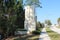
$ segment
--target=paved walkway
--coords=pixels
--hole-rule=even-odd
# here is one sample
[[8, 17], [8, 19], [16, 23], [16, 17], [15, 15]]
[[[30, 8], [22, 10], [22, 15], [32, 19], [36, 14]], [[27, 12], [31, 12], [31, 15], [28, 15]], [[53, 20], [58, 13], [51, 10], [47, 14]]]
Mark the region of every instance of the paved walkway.
[[54, 26], [51, 26], [50, 29], [55, 32], [59, 34], [60, 34], [60, 29]]
[[39, 40], [51, 40], [47, 33], [45, 28], [43, 28], [41, 33], [40, 36]]

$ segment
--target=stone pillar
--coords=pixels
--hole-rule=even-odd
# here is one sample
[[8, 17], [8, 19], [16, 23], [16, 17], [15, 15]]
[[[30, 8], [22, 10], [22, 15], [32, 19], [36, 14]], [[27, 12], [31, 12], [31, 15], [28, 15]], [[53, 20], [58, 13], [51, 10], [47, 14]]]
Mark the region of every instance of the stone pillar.
[[31, 32], [35, 30], [36, 30], [36, 26], [35, 15], [34, 7], [32, 6], [25, 6], [25, 29], [29, 31], [27, 32]]

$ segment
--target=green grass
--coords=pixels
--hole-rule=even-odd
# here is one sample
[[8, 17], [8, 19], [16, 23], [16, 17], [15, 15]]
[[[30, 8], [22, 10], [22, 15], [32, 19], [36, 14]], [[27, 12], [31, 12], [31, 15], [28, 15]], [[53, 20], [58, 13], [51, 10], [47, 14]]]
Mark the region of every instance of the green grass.
[[47, 32], [51, 39], [52, 40], [60, 40], [60, 34], [58, 34], [54, 32], [48, 28], [46, 28]]

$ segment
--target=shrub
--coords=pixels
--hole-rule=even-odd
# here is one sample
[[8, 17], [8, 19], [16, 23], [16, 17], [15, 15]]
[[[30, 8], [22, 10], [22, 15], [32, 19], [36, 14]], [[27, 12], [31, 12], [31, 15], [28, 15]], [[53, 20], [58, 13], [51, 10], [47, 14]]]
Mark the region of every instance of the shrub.
[[28, 31], [26, 29], [22, 29], [18, 28], [18, 29], [15, 30], [17, 31]]
[[40, 34], [41, 31], [37, 30], [35, 31], [33, 31], [32, 34]]
[[33, 31], [32, 34], [40, 34], [42, 29], [43, 28], [39, 27], [35, 30], [37, 31]]
[[18, 39], [13, 39], [16, 40], [20, 40], [20, 38], [16, 38]]

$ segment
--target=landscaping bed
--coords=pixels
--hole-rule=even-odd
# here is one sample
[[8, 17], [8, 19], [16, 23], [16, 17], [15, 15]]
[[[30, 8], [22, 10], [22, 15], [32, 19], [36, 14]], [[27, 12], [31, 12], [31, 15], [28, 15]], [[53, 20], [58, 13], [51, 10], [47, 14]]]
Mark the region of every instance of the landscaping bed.
[[15, 37], [10, 37], [5, 40], [38, 40], [40, 35], [36, 35], [32, 34], [33, 35], [22, 35], [20, 38], [19, 36]]
[[17, 38], [13, 40], [38, 40], [39, 39], [39, 35], [35, 35], [33, 34], [31, 35], [24, 35], [18, 38]]
[[37, 35], [41, 33], [42, 28], [41, 27], [36, 30], [32, 32], [32, 34], [36, 34]]
[[16, 40], [39, 40], [40, 33], [42, 29], [43, 28], [39, 28], [35, 31], [33, 31], [31, 35], [23, 35], [19, 38], [15, 39]]
[[47, 27], [46, 30], [51, 39], [52, 40], [60, 40], [60, 34], [58, 34], [55, 32], [54, 32]]
[[[40, 32], [41, 32], [42, 28], [38, 28], [36, 31], [33, 31], [33, 33], [29, 35], [25, 34], [25, 35], [20, 35], [21, 36], [13, 37], [13, 38], [9, 38], [9, 39], [11, 39], [11, 40], [39, 40]], [[22, 33], [24, 31], [24, 32], [28, 30], [25, 30], [25, 29], [18, 29], [18, 30], [16, 30], [17, 32], [16, 33], [18, 33], [19, 30], [19, 33], [21, 32]], [[8, 39], [8, 38], [7, 38]]]
[[15, 31], [15, 35], [23, 35], [27, 34], [27, 30], [25, 29], [18, 29]]

